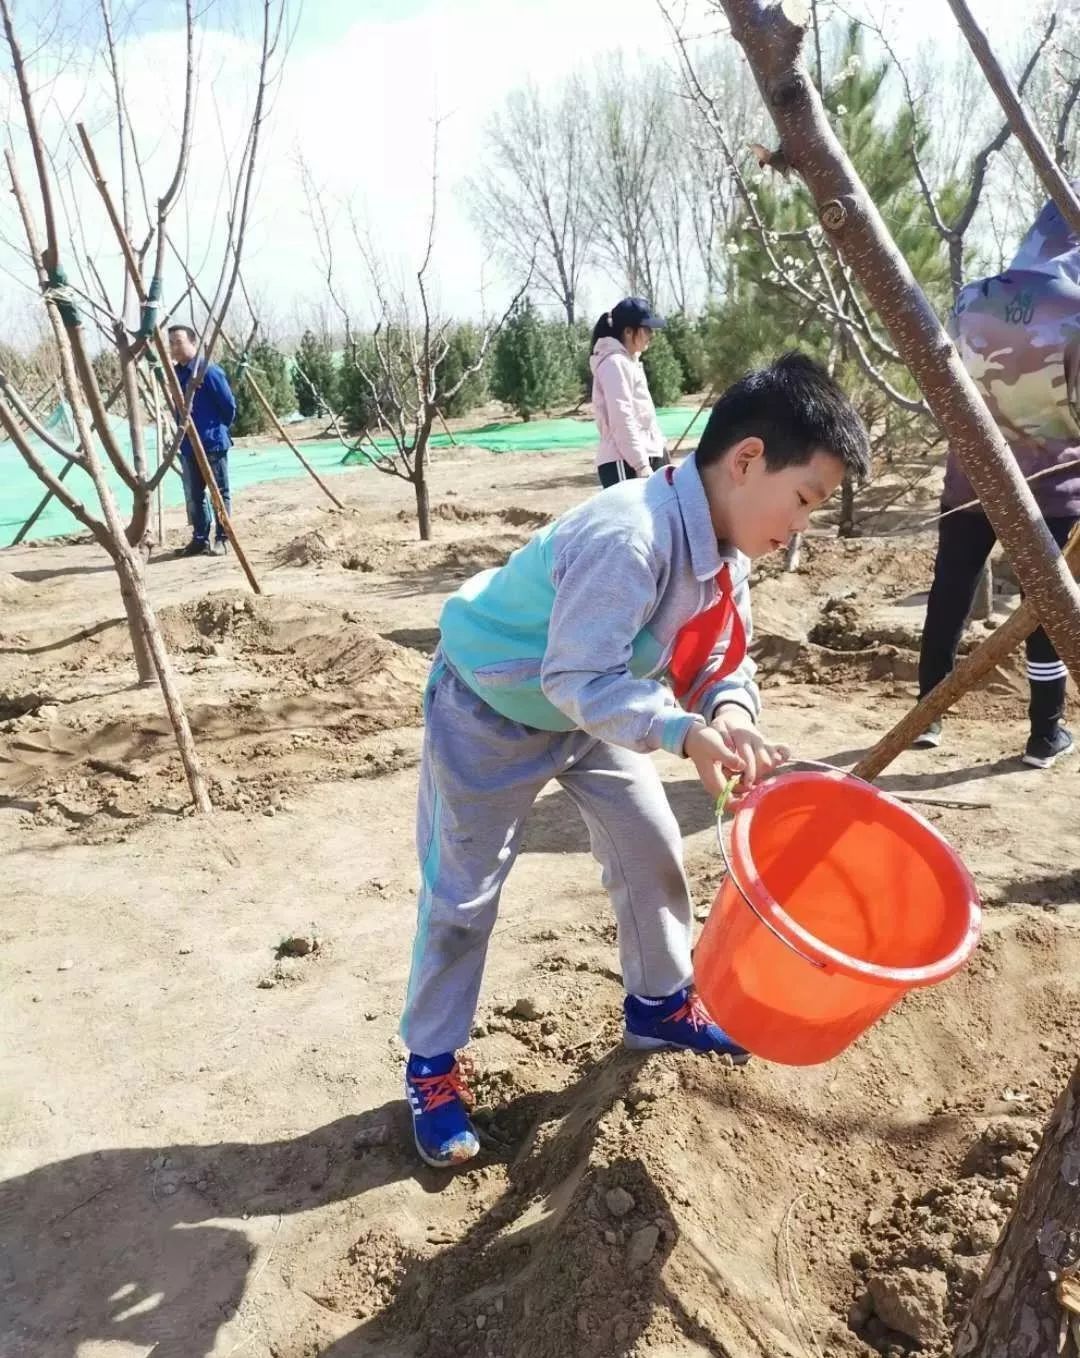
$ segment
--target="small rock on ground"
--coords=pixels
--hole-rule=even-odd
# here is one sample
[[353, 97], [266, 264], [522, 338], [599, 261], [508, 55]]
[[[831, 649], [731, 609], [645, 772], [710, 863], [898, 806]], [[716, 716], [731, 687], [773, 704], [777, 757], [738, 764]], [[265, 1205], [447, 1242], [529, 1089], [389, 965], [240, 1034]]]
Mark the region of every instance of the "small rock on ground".
[[617, 1186], [608, 1191], [605, 1195], [605, 1204], [609, 1212], [617, 1218], [621, 1218], [628, 1214], [635, 1206], [635, 1200], [631, 1194], [623, 1188]]
[[632, 1235], [630, 1242], [627, 1259], [628, 1267], [632, 1269], [645, 1266], [652, 1258], [659, 1240], [659, 1229], [654, 1223], [641, 1228]]

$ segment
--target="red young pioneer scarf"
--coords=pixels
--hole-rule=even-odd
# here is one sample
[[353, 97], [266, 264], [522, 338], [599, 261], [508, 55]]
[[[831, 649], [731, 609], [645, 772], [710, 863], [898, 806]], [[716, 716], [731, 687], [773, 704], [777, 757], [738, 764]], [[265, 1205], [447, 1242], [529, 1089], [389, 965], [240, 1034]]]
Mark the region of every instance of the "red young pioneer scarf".
[[[681, 628], [676, 638], [668, 671], [675, 695], [684, 708], [691, 708], [709, 685], [731, 674], [742, 664], [747, 652], [746, 630], [734, 598], [729, 564], [725, 563], [715, 578], [719, 593], [719, 600], [708, 609], [697, 615]], [[731, 632], [728, 647], [718, 669], [709, 675], [693, 689], [694, 680], [705, 665], [717, 642], [729, 626]], [[667, 471], [669, 482], [672, 470], [668, 467]]]

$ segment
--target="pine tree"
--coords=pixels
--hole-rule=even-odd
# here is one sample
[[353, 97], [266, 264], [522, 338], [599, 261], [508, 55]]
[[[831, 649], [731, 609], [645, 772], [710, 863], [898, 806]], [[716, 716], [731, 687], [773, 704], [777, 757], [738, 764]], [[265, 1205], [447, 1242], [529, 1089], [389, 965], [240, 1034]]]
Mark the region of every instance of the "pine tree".
[[667, 406], [676, 402], [684, 389], [684, 373], [664, 330], [653, 333], [650, 345], [641, 360], [645, 369], [651, 395], [656, 406]]
[[342, 416], [346, 429], [353, 434], [363, 434], [373, 429], [378, 422], [378, 408], [368, 380], [380, 371], [371, 337], [352, 337], [344, 352], [338, 379], [339, 412]]
[[[285, 356], [268, 340], [260, 340], [253, 345], [247, 354], [247, 363], [264, 396], [276, 415], [281, 416], [291, 413], [295, 408], [295, 396]], [[228, 358], [222, 364], [236, 400], [237, 415], [232, 428], [233, 435], [238, 437], [266, 432], [272, 428], [268, 417], [242, 374], [240, 361]]]
[[[461, 379], [463, 373], [476, 362], [483, 338], [476, 326], [467, 323], [456, 326], [450, 334], [448, 351], [438, 370], [438, 388], [441, 392], [451, 390]], [[439, 402], [444, 417], [462, 418], [488, 400], [490, 362], [485, 356], [485, 361], [479, 369], [467, 378], [457, 393], [445, 403]]]
[[664, 334], [683, 372], [683, 392], [689, 394], [703, 391], [708, 383], [708, 358], [702, 330], [698, 322], [689, 316], [680, 312], [668, 316]]
[[[912, 117], [906, 107], [883, 123], [881, 112], [888, 63], [867, 61], [859, 27], [852, 23], [837, 61], [837, 73], [827, 83], [822, 97], [840, 139], [924, 291], [942, 312], [949, 307], [948, 262], [943, 243], [932, 223], [911, 169]], [[745, 226], [722, 245], [728, 257], [728, 290], [725, 302], [711, 314], [707, 327], [710, 376], [721, 386], [794, 344], [824, 360], [831, 350], [839, 361], [838, 375], [857, 400], [868, 393], [868, 380], [856, 363], [849, 341], [835, 327], [818, 303], [795, 296], [777, 273], [756, 235]], [[786, 233], [808, 230], [821, 237], [813, 202], [798, 180], [785, 181], [767, 171], [754, 187], [757, 206], [775, 253], [789, 273], [811, 292], [819, 286], [814, 253], [806, 242], [785, 237]], [[913, 396], [917, 390], [906, 368], [883, 364], [873, 356], [893, 385]], [[836, 267], [828, 248], [817, 246], [836, 277]], [[924, 149], [927, 134], [920, 129], [914, 137], [917, 148]], [[947, 185], [941, 199], [946, 210], [955, 188]], [[866, 299], [855, 289], [863, 308], [869, 310]]]
[[543, 322], [530, 300], [526, 299], [517, 305], [498, 338], [493, 365], [492, 390], [495, 396], [513, 407], [525, 421], [535, 413], [547, 410], [559, 400], [566, 397], [573, 385], [566, 340], [556, 334], [556, 328]]
[[306, 418], [336, 410], [338, 373], [329, 344], [317, 339], [310, 329], [305, 331], [296, 352], [292, 378], [297, 410]]

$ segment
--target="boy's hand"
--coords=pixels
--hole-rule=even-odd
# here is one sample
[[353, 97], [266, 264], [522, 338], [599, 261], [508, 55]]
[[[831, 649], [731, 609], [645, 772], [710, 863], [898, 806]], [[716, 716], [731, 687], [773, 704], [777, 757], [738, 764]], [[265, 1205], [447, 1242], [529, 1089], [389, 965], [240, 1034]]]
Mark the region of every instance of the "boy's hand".
[[721, 709], [709, 727], [694, 727], [686, 738], [685, 753], [693, 762], [702, 783], [713, 798], [719, 796], [732, 774], [740, 774], [739, 791], [747, 791], [761, 778], [783, 764], [791, 756], [788, 749], [768, 741], [756, 728], [750, 715], [740, 705], [730, 704]]
[[712, 728], [724, 737], [726, 743], [733, 748], [742, 761], [741, 777], [738, 792], [748, 791], [758, 781], [772, 772], [790, 759], [791, 753], [788, 747], [771, 742], [759, 731], [748, 711], [739, 704], [730, 703], [721, 707], [713, 718]]

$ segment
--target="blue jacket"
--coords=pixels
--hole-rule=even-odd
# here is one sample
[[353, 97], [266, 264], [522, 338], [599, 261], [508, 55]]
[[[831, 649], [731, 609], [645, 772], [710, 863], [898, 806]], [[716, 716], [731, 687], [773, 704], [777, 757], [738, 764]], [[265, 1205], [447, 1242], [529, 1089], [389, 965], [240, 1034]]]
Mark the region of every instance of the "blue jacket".
[[761, 708], [751, 659], [743, 653], [729, 670], [734, 622], [721, 631], [691, 684], [685, 707], [661, 681], [669, 669], [682, 628], [718, 603], [718, 574], [726, 564], [743, 637], [750, 640], [749, 560], [716, 538], [695, 458], [690, 457], [670, 476], [660, 473], [603, 491], [542, 529], [501, 567], [472, 577], [445, 605], [440, 620], [442, 651], [447, 661], [468, 686], [500, 715], [541, 730], [566, 731], [576, 728], [614, 744], [641, 751], [661, 748], [680, 755], [689, 729], [711, 719], [720, 704], [735, 702], [756, 718]]
[[[220, 453], [228, 450], [232, 442], [229, 430], [236, 417], [236, 402], [224, 372], [218, 364], [210, 363], [206, 368], [204, 377], [195, 394], [192, 410], [193, 421], [207, 453]], [[185, 394], [193, 372], [194, 364], [176, 364], [175, 373]], [[189, 457], [195, 456], [186, 435], [181, 446], [182, 453]]]

